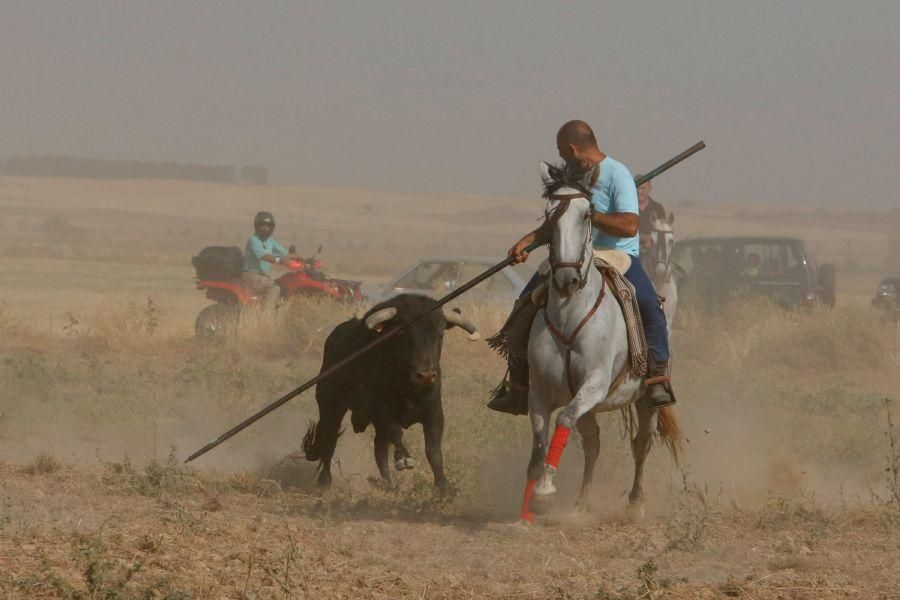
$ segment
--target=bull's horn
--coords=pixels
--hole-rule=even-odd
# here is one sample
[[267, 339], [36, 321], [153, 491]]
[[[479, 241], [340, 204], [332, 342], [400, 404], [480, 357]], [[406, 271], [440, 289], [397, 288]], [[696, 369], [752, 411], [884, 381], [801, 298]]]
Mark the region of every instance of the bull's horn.
[[394, 318], [397, 313], [397, 307], [386, 307], [372, 314], [366, 318], [365, 323], [368, 329], [373, 330], [378, 326]]
[[452, 326], [457, 326], [463, 329], [469, 333], [468, 339], [471, 341], [477, 341], [481, 339], [481, 336], [475, 325], [470, 321], [466, 319], [456, 312], [452, 310], [450, 313], [445, 315], [446, 321]]

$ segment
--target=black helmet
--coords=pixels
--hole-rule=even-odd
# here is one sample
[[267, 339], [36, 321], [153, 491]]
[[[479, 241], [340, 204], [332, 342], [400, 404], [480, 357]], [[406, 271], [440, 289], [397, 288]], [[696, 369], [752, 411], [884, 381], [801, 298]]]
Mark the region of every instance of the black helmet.
[[269, 212], [265, 211], [262, 211], [257, 213], [254, 219], [254, 226], [266, 223], [270, 224], [274, 227], [275, 223], [273, 215]]

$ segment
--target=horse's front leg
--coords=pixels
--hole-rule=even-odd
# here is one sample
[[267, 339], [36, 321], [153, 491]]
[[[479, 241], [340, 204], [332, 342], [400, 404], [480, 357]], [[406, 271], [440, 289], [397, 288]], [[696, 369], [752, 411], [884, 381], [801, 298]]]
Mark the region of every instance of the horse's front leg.
[[562, 410], [557, 418], [557, 424], [552, 438], [549, 444], [542, 474], [534, 488], [534, 500], [543, 505], [548, 505], [556, 491], [553, 480], [566, 445], [572, 428], [580, 419], [604, 399], [609, 386], [609, 377], [598, 373], [582, 385], [571, 402]]
[[[546, 452], [549, 430], [550, 409], [539, 397], [533, 386], [529, 390], [529, 414], [532, 426], [533, 436], [533, 447], [527, 470], [527, 478], [520, 515], [521, 520], [527, 522], [533, 522], [532, 503], [533, 491], [537, 482], [543, 471], [543, 463]], [[542, 513], [542, 506], [535, 506], [535, 512]]]

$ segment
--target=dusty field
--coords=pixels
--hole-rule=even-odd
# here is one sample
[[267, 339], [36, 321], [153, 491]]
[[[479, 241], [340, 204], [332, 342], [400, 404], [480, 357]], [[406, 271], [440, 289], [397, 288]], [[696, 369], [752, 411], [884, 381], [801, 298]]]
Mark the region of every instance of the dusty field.
[[342, 490], [322, 495], [307, 491], [282, 491], [273, 483], [243, 475], [218, 480], [162, 465], [151, 471], [120, 471], [121, 464], [95, 468], [62, 466], [50, 473], [25, 474], [22, 467], [2, 467], [5, 510], [0, 550], [5, 558], [0, 588], [9, 597], [322, 598], [836, 598], [897, 598], [900, 567], [897, 511], [822, 506], [803, 500], [774, 499], [755, 511], [722, 504], [711, 494], [695, 491], [676, 494], [671, 510], [636, 526], [609, 509], [588, 515], [562, 515], [522, 531], [500, 515], [472, 513], [447, 515], [374, 490]]
[[[279, 221], [278, 238], [312, 249], [321, 241], [332, 272], [380, 280], [423, 254], [501, 254], [515, 235], [533, 223], [539, 204], [536, 199], [401, 197], [347, 191], [203, 185], [161, 182], [82, 182], [2, 179], [0, 186], [0, 594], [13, 598], [778, 598], [900, 598], [900, 436], [896, 398], [900, 375], [900, 329], [871, 311], [866, 300], [882, 273], [898, 222], [892, 213], [853, 216], [817, 211], [718, 206], [677, 208], [679, 234], [802, 233], [820, 257], [839, 265], [839, 307], [833, 311], [788, 315], [765, 303], [743, 302], [716, 318], [684, 313], [676, 333], [678, 414], [688, 439], [684, 462], [677, 467], [657, 448], [648, 462], [648, 515], [641, 523], [630, 522], [624, 508], [631, 464], [618, 415], [602, 418], [602, 448], [592, 513], [571, 512], [582, 460], [576, 439], [561, 464], [561, 497], [555, 513], [525, 531], [514, 526], [530, 442], [527, 420], [494, 414], [482, 407], [503, 366], [484, 344], [449, 334], [445, 343], [446, 460], [454, 493], [444, 497], [432, 493], [426, 468], [402, 473], [391, 491], [372, 484], [371, 435], [346, 435], [340, 440], [334, 489], [322, 493], [312, 485], [312, 463], [278, 460], [294, 450], [315, 404], [305, 395], [187, 468], [179, 460], [229, 426], [316, 372], [327, 327], [349, 316], [349, 308], [299, 302], [271, 316], [250, 315], [232, 337], [212, 346], [191, 339], [192, 318], [207, 302], [193, 288], [189, 257], [205, 244], [242, 243], [255, 210], [272, 209]], [[498, 309], [463, 306], [485, 332], [497, 327], [504, 316]], [[423, 458], [420, 428], [406, 435], [415, 457]]]

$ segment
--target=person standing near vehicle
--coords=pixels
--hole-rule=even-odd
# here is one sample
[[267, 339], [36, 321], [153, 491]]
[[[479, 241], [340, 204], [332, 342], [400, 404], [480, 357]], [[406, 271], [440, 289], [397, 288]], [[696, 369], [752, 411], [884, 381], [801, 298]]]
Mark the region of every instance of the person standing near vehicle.
[[264, 307], [269, 308], [275, 307], [280, 297], [280, 288], [270, 277], [271, 265], [280, 264], [290, 256], [289, 252], [272, 237], [275, 225], [274, 216], [269, 212], [263, 211], [256, 214], [254, 221], [255, 234], [251, 235], [246, 244], [243, 269], [241, 276], [241, 284], [252, 293], [262, 298]]

